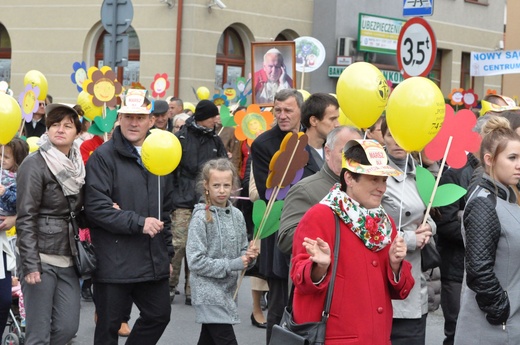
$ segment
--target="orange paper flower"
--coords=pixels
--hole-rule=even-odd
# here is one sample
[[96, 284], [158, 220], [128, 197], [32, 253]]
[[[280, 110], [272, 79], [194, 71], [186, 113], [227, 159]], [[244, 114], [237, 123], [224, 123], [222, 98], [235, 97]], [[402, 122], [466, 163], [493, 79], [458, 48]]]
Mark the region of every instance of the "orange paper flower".
[[464, 89], [460, 88], [456, 89], [452, 89], [452, 91], [448, 96], [449, 100], [450, 98], [450, 103], [455, 106], [464, 104], [463, 95]]
[[248, 146], [262, 133], [269, 129], [274, 120], [274, 115], [268, 111], [261, 111], [259, 106], [255, 104], [252, 104], [247, 107], [247, 110], [243, 110], [239, 111], [234, 115], [234, 119], [237, 126], [235, 130], [235, 136], [239, 141], [247, 140]]

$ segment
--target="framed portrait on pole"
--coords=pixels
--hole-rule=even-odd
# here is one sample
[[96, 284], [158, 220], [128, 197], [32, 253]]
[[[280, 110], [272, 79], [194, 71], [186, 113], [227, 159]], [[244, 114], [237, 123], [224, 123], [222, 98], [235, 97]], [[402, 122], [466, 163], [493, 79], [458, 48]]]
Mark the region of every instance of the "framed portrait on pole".
[[275, 94], [282, 89], [295, 88], [296, 65], [295, 62], [295, 41], [275, 41], [273, 42], [266, 42], [252, 43], [252, 99], [253, 103], [262, 106], [273, 106]]

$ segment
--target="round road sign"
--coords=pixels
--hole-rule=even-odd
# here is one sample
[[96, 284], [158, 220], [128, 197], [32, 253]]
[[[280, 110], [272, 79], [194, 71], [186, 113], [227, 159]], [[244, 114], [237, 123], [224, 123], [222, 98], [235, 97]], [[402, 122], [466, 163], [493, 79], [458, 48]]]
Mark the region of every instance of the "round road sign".
[[437, 47], [435, 35], [430, 25], [423, 19], [418, 16], [407, 21], [401, 29], [398, 40], [397, 47], [397, 61], [404, 78], [415, 76], [421, 76], [426, 77], [431, 70], [435, 61]]

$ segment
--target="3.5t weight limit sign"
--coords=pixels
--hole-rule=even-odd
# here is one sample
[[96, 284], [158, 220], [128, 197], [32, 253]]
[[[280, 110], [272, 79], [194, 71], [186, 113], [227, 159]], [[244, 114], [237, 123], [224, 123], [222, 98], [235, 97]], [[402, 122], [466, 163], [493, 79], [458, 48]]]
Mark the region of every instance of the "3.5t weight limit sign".
[[416, 17], [407, 21], [401, 29], [397, 44], [397, 59], [398, 65], [405, 78], [416, 76], [421, 76], [426, 77], [434, 65], [437, 49], [436, 39], [433, 31], [430, 25], [422, 18]]

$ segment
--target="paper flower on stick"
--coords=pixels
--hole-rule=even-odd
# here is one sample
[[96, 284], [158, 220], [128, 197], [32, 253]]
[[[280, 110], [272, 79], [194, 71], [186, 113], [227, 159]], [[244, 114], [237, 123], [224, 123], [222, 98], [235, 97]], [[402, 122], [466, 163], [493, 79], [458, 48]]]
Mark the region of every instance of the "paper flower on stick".
[[478, 95], [474, 93], [474, 91], [473, 89], [469, 89], [463, 92], [463, 99], [464, 105], [466, 109], [469, 109], [473, 107], [476, 107], [478, 103]]
[[476, 118], [472, 111], [465, 109], [461, 110], [456, 113], [450, 105], [446, 105], [445, 118], [440, 130], [430, 143], [425, 148], [425, 152], [426, 156], [433, 160], [438, 160], [442, 159], [450, 136], [452, 137], [452, 141], [446, 161], [448, 165], [454, 168], [461, 168], [466, 164], [467, 160], [466, 151], [471, 152], [475, 152], [479, 149], [481, 141], [481, 136], [472, 130], [476, 123]]
[[237, 95], [237, 91], [236, 90], [235, 85], [229, 83], [225, 83], [223, 87], [224, 90], [223, 93], [227, 98], [228, 101], [231, 101], [235, 99]]
[[269, 129], [274, 120], [274, 115], [269, 111], [261, 111], [259, 105], [253, 104], [248, 106], [246, 110], [241, 110], [235, 113], [234, 119], [237, 126], [235, 130], [235, 136], [239, 141], [247, 140], [248, 146], [262, 133]]
[[18, 102], [21, 108], [22, 116], [26, 122], [30, 122], [33, 117], [33, 113], [38, 110], [39, 104], [38, 97], [40, 93], [40, 90], [38, 86], [33, 87], [30, 83], [25, 86], [24, 92], [21, 93], [18, 98]]
[[448, 96], [449, 100], [450, 98], [450, 103], [455, 106], [462, 105], [464, 104], [463, 97], [463, 95], [464, 89], [460, 88], [456, 89], [452, 89], [452, 91]]
[[487, 89], [486, 91], [486, 95], [496, 95], [497, 93], [496, 89]]
[[[279, 229], [280, 225], [280, 219], [283, 206], [284, 202], [283, 200], [278, 200], [273, 203], [272, 207], [265, 220], [261, 232], [259, 236], [260, 239], [266, 238], [274, 233]], [[256, 200], [253, 205], [252, 219], [255, 226], [254, 229], [254, 237], [256, 238], [263, 218], [266, 213], [267, 209], [266, 204], [264, 200]]]
[[277, 195], [273, 195], [278, 200], [284, 199], [291, 185], [299, 181], [303, 174], [303, 169], [308, 161], [308, 151], [304, 150], [308, 142], [308, 138], [303, 132], [295, 133], [290, 132], [285, 137], [282, 142], [278, 151], [272, 157], [269, 168], [270, 172], [266, 181], [266, 198], [271, 199], [274, 189], [277, 188]]
[[83, 90], [87, 91], [92, 97], [92, 103], [96, 106], [100, 107], [105, 104], [110, 107], [115, 107], [117, 103], [117, 97], [122, 91], [122, 85], [116, 80], [116, 75], [109, 66], [104, 66], [100, 69], [94, 66], [89, 68], [88, 73], [88, 79], [85, 80], [83, 84]]
[[168, 80], [168, 75], [165, 73], [161, 74], [157, 73], [154, 78], [154, 80], [151, 84], [150, 87], [152, 91], [152, 97], [157, 98], [165, 97], [166, 91], [170, 86], [170, 82]]
[[78, 92], [84, 91], [83, 90], [83, 84], [84, 82], [87, 78], [87, 69], [86, 64], [83, 60], [83, 62], [74, 62], [72, 68], [73, 66], [73, 72], [71, 76], [72, 83], [76, 85]]
[[[458, 200], [466, 194], [466, 189], [452, 183], [442, 185], [438, 186], [431, 207], [442, 207], [453, 203]], [[435, 185], [435, 179], [431, 172], [423, 167], [419, 166], [416, 169], [416, 179], [418, 191], [421, 198], [425, 205], [428, 205]]]
[[218, 106], [224, 105], [227, 106], [229, 105], [229, 102], [226, 95], [219, 93], [213, 95], [213, 100], [212, 100], [215, 105]]

